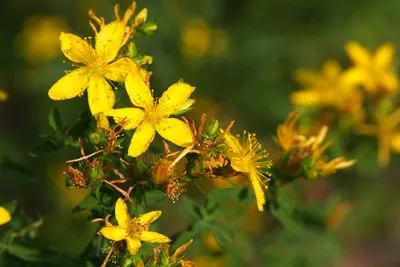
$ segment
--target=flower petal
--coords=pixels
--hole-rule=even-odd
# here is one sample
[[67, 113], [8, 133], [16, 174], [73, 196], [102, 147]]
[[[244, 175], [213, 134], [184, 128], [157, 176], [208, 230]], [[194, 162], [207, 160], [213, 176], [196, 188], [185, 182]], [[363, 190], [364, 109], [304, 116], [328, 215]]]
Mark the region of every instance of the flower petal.
[[[229, 133], [226, 133], [225, 136], [225, 144], [229, 147], [227, 148], [231, 149], [233, 153], [238, 154], [242, 151], [242, 147], [240, 144], [239, 140], [233, 135]], [[221, 131], [222, 132], [223, 132], [222, 128]]]
[[162, 213], [162, 211], [152, 211], [150, 212], [142, 215], [137, 219], [139, 220], [141, 224], [145, 224], [148, 225], [150, 224], [160, 217]]
[[261, 185], [259, 180], [260, 178], [256, 170], [252, 170], [249, 175], [250, 181], [252, 185], [253, 191], [255, 195], [258, 209], [259, 211], [263, 211], [263, 206], [265, 203], [265, 196], [264, 191]]
[[95, 52], [93, 48], [84, 40], [74, 34], [66, 33], [61, 32], [60, 37], [61, 49], [65, 56], [70, 60], [77, 63], [83, 63], [88, 66], [90, 63], [94, 62], [95, 58]]
[[11, 213], [10, 215], [9, 211], [2, 207], [0, 207], [0, 225], [2, 225], [10, 221], [11, 219]]
[[391, 43], [388, 43], [381, 45], [376, 52], [374, 58], [375, 65], [377, 69], [383, 69], [388, 70], [391, 66], [395, 50], [394, 45]]
[[156, 131], [165, 139], [179, 146], [184, 147], [190, 145], [194, 141], [194, 137], [192, 132], [190, 128], [187, 124], [180, 120], [175, 118], [164, 118], [159, 121], [155, 126]]
[[120, 82], [124, 82], [128, 73], [130, 72], [134, 72], [140, 75], [141, 75], [140, 71], [140, 68], [136, 62], [135, 62], [131, 59], [127, 57], [124, 57], [119, 59], [114, 62], [107, 65], [106, 68], [105, 77], [110, 80]]
[[116, 203], [115, 209], [115, 213], [117, 221], [120, 227], [127, 228], [130, 220], [130, 218], [127, 207], [126, 203], [120, 198], [119, 198]]
[[149, 123], [145, 121], [139, 125], [136, 130], [132, 138], [128, 151], [128, 155], [134, 157], [136, 157], [140, 155], [146, 151], [153, 140], [155, 135], [155, 130], [152, 124]]
[[154, 101], [148, 85], [141, 79], [139, 75], [137, 75], [134, 73], [129, 73], [125, 81], [126, 89], [131, 101], [135, 106], [140, 107], [147, 109], [153, 106], [154, 105]]
[[104, 26], [102, 30], [97, 34], [96, 39], [96, 48], [97, 56], [101, 62], [108, 63], [114, 60], [120, 48], [124, 34], [124, 24], [121, 22], [115, 21]]
[[100, 232], [105, 238], [115, 241], [119, 241], [125, 239], [127, 234], [126, 229], [120, 226], [106, 226], [101, 229]]
[[341, 71], [341, 67], [338, 61], [334, 60], [327, 60], [323, 65], [322, 71], [326, 77], [333, 80], [334, 79], [338, 77]]
[[314, 90], [299, 90], [301, 91], [297, 91], [290, 94], [289, 97], [291, 103], [297, 106], [317, 106], [322, 104], [321, 101], [321, 92], [323, 95], [324, 91]]
[[143, 241], [151, 243], [167, 243], [171, 241], [168, 237], [159, 233], [151, 231], [146, 231], [142, 232], [140, 239]]
[[123, 128], [126, 130], [130, 130], [135, 128], [142, 122], [145, 117], [145, 113], [140, 109], [136, 108], [123, 108], [119, 109], [115, 109], [109, 110], [103, 113], [107, 116], [111, 116], [118, 123], [124, 119], [125, 119], [129, 120], [128, 124]]
[[161, 114], [167, 116], [172, 114], [181, 109], [182, 106], [190, 96], [195, 89], [195, 88], [186, 83], [182, 82], [178, 82], [169, 87], [163, 94], [161, 98], [160, 98], [158, 102], [157, 109]]
[[50, 89], [48, 93], [49, 97], [54, 100], [63, 100], [72, 98], [82, 94], [88, 85], [90, 76], [91, 75], [90, 71], [87, 67], [83, 67], [75, 70], [69, 73], [57, 81]]
[[127, 246], [128, 250], [131, 255], [135, 255], [141, 246], [141, 244], [140, 239], [136, 238], [129, 237], [125, 240], [127, 241]]
[[110, 85], [102, 76], [98, 75], [93, 75], [89, 82], [88, 91], [88, 96], [89, 106], [91, 111], [93, 115], [98, 113], [107, 111], [113, 108], [115, 101], [115, 96], [113, 91]]
[[370, 64], [371, 62], [371, 55], [369, 51], [364, 47], [357, 42], [353, 41], [351, 41], [346, 44], [345, 48], [349, 56], [354, 63], [358, 65], [366, 66]]

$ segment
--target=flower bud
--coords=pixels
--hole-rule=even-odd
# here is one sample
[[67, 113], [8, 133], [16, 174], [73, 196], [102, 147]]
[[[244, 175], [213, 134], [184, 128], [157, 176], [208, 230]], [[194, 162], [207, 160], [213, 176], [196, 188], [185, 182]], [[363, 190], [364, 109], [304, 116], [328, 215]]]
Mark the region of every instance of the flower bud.
[[138, 50], [136, 46], [133, 42], [130, 42], [127, 47], [128, 47], [128, 49], [129, 57], [133, 58], [137, 56], [138, 52]]
[[89, 175], [90, 180], [96, 180], [100, 179], [103, 175], [103, 171], [101, 167], [100, 166], [97, 166], [90, 168], [88, 172], [88, 177]]
[[161, 258], [161, 265], [164, 266], [168, 266], [169, 262], [169, 257], [165, 251], [163, 251]]
[[209, 123], [208, 124], [206, 128], [207, 135], [210, 137], [212, 137], [216, 136], [219, 132], [219, 124], [218, 120], [216, 120], [212, 119], [214, 120]]
[[136, 16], [134, 21], [136, 22], [134, 23], [142, 23], [146, 21], [148, 16], [148, 10], [147, 8], [143, 8]]
[[96, 125], [98, 129], [102, 129], [109, 128], [109, 123], [107, 118], [104, 113], [101, 112], [96, 115]]
[[91, 132], [90, 134], [89, 132], [89, 139], [90, 143], [91, 143], [95, 145], [99, 144], [101, 140], [101, 138], [100, 134], [95, 132]]
[[196, 102], [195, 101], [194, 99], [190, 99], [186, 100], [179, 110], [172, 114], [175, 116], [179, 116], [182, 115], [186, 113], [192, 109], [192, 105]]
[[157, 31], [158, 27], [158, 26], [155, 21], [150, 21], [148, 22], [144, 25], [143, 30], [144, 34], [148, 35], [152, 35]]

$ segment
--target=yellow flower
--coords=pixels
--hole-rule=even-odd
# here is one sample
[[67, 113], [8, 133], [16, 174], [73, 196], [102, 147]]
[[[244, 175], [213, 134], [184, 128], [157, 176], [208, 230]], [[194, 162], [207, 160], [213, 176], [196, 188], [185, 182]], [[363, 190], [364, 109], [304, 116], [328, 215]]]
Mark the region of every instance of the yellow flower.
[[379, 164], [383, 167], [387, 167], [390, 161], [390, 151], [400, 152], [400, 132], [396, 129], [399, 124], [400, 120], [400, 108], [385, 117], [379, 118], [377, 124], [360, 124], [358, 127], [358, 132], [365, 135], [378, 136], [378, 160]]
[[295, 75], [296, 80], [302, 85], [304, 89], [294, 92], [290, 94], [290, 100], [294, 105], [310, 107], [328, 107], [333, 108], [341, 112], [346, 113], [360, 112], [363, 98], [361, 92], [356, 88], [356, 84], [355, 82], [357, 78], [353, 72], [346, 71], [342, 71], [338, 62], [334, 60], [329, 60], [324, 63], [321, 72], [305, 69], [301, 69], [296, 72]]
[[11, 220], [11, 216], [9, 212], [9, 211], [2, 207], [0, 207], [0, 225], [2, 225], [10, 221]]
[[328, 131], [328, 126], [322, 126], [317, 135], [308, 137], [297, 133], [296, 125], [299, 115], [293, 112], [291, 112], [283, 124], [277, 127], [277, 135], [279, 143], [285, 153], [289, 153], [285, 170], [291, 172], [296, 173], [301, 166], [301, 164], [305, 159], [310, 158], [311, 160], [307, 174], [309, 178], [314, 179], [321, 175], [323, 176], [335, 173], [339, 169], [347, 168], [355, 164], [356, 160], [351, 160], [347, 161], [344, 157], [339, 157], [329, 161], [327, 160], [327, 156], [323, 154], [329, 146], [333, 143], [332, 140], [323, 143]]
[[268, 156], [265, 150], [261, 150], [261, 145], [255, 137], [255, 134], [247, 133], [246, 130], [242, 136], [234, 136], [226, 132], [225, 142], [228, 147], [228, 156], [231, 161], [232, 168], [236, 171], [248, 174], [256, 199], [259, 211], [263, 211], [263, 206], [265, 203], [265, 199], [264, 188], [267, 189], [266, 182], [270, 179], [266, 176], [270, 175], [266, 170], [270, 168], [272, 164], [271, 161], [267, 160]]
[[8, 98], [8, 93], [5, 91], [1, 89], [0, 90], [0, 102], [6, 101]]
[[351, 41], [346, 44], [346, 50], [354, 65], [349, 71], [353, 72], [356, 77], [357, 75], [359, 84], [363, 85], [366, 91], [371, 95], [384, 94], [386, 93], [391, 94], [397, 92], [398, 88], [398, 79], [394, 72], [392, 63], [395, 50], [393, 43], [387, 43], [380, 46], [375, 53], [369, 51], [357, 42]]
[[129, 130], [137, 127], [128, 150], [128, 156], [136, 157], [145, 152], [154, 138], [156, 131], [165, 139], [179, 146], [185, 147], [194, 141], [193, 134], [189, 126], [179, 119], [173, 118], [169, 118], [170, 115], [180, 110], [195, 88], [184, 82], [178, 82], [169, 87], [167, 91], [163, 93], [162, 97], [155, 102], [151, 93], [149, 86], [135, 74], [129, 74], [126, 79], [125, 86], [131, 101], [137, 108], [127, 108], [115, 109], [105, 112], [105, 116], [112, 116], [117, 123], [125, 118], [128, 122], [124, 129]]
[[100, 231], [101, 234], [108, 239], [115, 241], [126, 240], [128, 250], [130, 254], [135, 255], [140, 247], [141, 245], [141, 241], [153, 243], [167, 243], [171, 241], [169, 238], [163, 235], [156, 232], [148, 231], [151, 223], [153, 222], [161, 215], [161, 211], [153, 211], [142, 215], [138, 218], [131, 219], [128, 212], [127, 207], [124, 201], [120, 197], [116, 203], [115, 211], [116, 218], [118, 222], [118, 226], [107, 226], [103, 227]]
[[142, 75], [137, 64], [128, 57], [123, 57], [114, 61], [125, 38], [125, 27], [127, 21], [125, 17], [121, 22], [117, 16], [117, 20], [106, 25], [100, 24], [101, 31], [96, 34], [96, 44], [94, 49], [86, 41], [75, 35], [67, 33], [61, 33], [60, 37], [61, 49], [65, 56], [73, 62], [84, 65], [70, 72], [54, 84], [48, 92], [50, 98], [54, 100], [61, 100], [73, 98], [82, 95], [85, 89], [88, 88], [88, 96], [89, 106], [93, 115], [113, 108], [115, 101], [115, 96], [112, 88], [107, 80], [122, 82], [124, 81], [128, 72], [137, 72], [140, 76]]
[[35, 16], [27, 19], [22, 31], [17, 38], [16, 43], [18, 51], [24, 57], [33, 64], [39, 64], [53, 59], [59, 55], [59, 43], [58, 38], [61, 32], [68, 30], [67, 22], [61, 17], [45, 16], [41, 17]]

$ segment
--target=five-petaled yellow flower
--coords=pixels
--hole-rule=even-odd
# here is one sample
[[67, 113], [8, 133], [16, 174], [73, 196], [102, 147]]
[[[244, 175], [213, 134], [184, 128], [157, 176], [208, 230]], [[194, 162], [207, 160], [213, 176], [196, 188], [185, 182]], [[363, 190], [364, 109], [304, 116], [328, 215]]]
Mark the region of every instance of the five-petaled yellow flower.
[[[61, 49], [65, 56], [75, 63], [84, 65], [70, 72], [55, 83], [48, 92], [50, 98], [54, 100], [61, 100], [73, 98], [82, 95], [85, 89], [88, 88], [88, 100], [90, 109], [93, 115], [113, 108], [115, 101], [115, 96], [112, 87], [107, 80], [119, 82], [124, 81], [128, 72], [134, 71], [141, 75], [140, 69], [134, 61], [127, 57], [123, 57], [119, 59], [115, 60], [121, 46], [126, 38], [125, 33], [125, 28], [131, 14], [128, 10], [121, 21], [117, 15], [117, 20], [106, 25], [101, 19], [100, 28], [100, 32], [96, 32], [95, 45], [95, 49], [86, 41], [75, 35], [67, 33], [61, 33], [60, 37]], [[93, 15], [92, 17], [99, 19]]]
[[357, 42], [351, 41], [346, 44], [346, 50], [354, 65], [354, 66], [349, 69], [358, 79], [359, 84], [361, 84], [369, 94], [373, 96], [378, 94], [391, 94], [397, 92], [398, 88], [398, 79], [393, 70], [393, 63], [392, 65], [395, 49], [393, 44], [389, 43], [384, 44], [378, 48], [376, 52], [372, 53]]
[[246, 130], [242, 136], [234, 136], [226, 132], [225, 141], [228, 148], [228, 156], [231, 161], [232, 168], [236, 171], [248, 174], [256, 198], [258, 210], [263, 212], [263, 205], [266, 203], [265, 198], [264, 189], [268, 189], [266, 183], [269, 179], [269, 174], [267, 171], [272, 165], [271, 161], [266, 159], [269, 157], [265, 150], [261, 150], [261, 145], [256, 138], [255, 134], [247, 133]]
[[296, 72], [295, 75], [296, 80], [303, 86], [303, 89], [290, 94], [290, 100], [294, 105], [310, 107], [326, 107], [333, 108], [342, 113], [352, 113], [362, 111], [361, 107], [363, 98], [362, 94], [356, 86], [356, 84], [358, 77], [352, 72], [346, 71], [342, 71], [340, 64], [334, 60], [328, 60], [323, 65], [321, 72], [307, 69], [301, 69]]
[[167, 243], [171, 241], [168, 237], [153, 231], [148, 231], [151, 223], [155, 221], [161, 214], [161, 211], [154, 211], [144, 214], [137, 218], [130, 218], [127, 207], [124, 201], [120, 198], [116, 201], [115, 211], [115, 215], [118, 222], [118, 226], [107, 225], [100, 230], [101, 234], [108, 239], [115, 241], [126, 240], [128, 250], [130, 254], [135, 255], [141, 246], [141, 241], [153, 243]]
[[2, 207], [0, 207], [0, 225], [2, 225], [10, 221], [11, 220], [11, 216], [9, 212], [9, 211]]
[[165, 139], [179, 146], [183, 147], [191, 144], [194, 140], [193, 134], [189, 126], [181, 120], [168, 117], [182, 108], [195, 88], [184, 82], [178, 82], [169, 87], [167, 91], [163, 93], [162, 97], [155, 102], [151, 93], [149, 86], [135, 74], [128, 74], [125, 84], [127, 91], [131, 101], [137, 108], [123, 108], [106, 111], [105, 115], [113, 117], [117, 122], [124, 120], [128, 120], [127, 125], [123, 128], [127, 130], [137, 128], [132, 138], [127, 154], [135, 158], [145, 152], [154, 138], [156, 131]]

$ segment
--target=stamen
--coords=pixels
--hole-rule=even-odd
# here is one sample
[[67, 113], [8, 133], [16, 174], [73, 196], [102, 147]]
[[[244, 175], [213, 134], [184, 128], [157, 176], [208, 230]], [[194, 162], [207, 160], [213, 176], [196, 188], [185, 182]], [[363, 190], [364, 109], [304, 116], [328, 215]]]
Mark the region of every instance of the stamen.
[[116, 19], [119, 23], [120, 20], [120, 18], [119, 14], [120, 8], [119, 4], [116, 4], [114, 8], [114, 12]]

